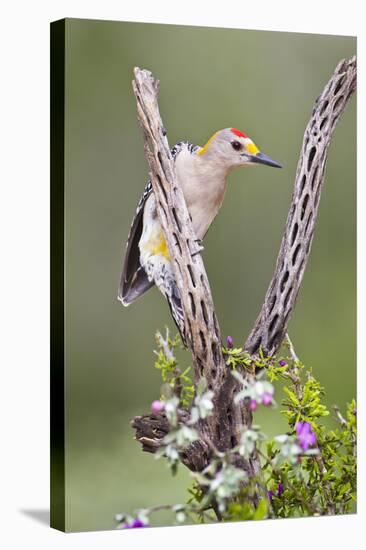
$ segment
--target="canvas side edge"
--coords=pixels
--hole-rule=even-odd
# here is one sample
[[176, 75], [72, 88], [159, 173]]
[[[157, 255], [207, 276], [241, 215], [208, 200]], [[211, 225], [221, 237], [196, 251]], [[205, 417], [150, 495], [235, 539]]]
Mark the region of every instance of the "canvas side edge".
[[51, 148], [50, 152], [51, 168], [50, 178], [51, 248], [50, 252], [51, 290], [50, 302], [51, 306], [50, 363], [50, 439], [51, 443], [50, 470], [50, 526], [61, 531], [65, 531], [65, 397], [64, 390], [65, 386], [64, 319], [64, 205], [64, 180], [65, 172], [64, 168], [65, 112], [65, 19], [51, 23], [50, 30], [50, 87], [51, 97], [50, 128]]

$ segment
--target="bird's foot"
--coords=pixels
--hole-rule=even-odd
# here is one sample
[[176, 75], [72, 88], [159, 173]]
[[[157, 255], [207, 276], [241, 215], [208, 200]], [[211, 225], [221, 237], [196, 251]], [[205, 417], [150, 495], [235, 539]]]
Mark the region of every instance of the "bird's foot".
[[200, 239], [196, 239], [194, 242], [198, 244], [198, 245], [197, 249], [193, 252], [191, 252], [191, 256], [192, 258], [198, 254], [199, 254], [204, 250], [204, 246], [202, 244], [202, 240]]

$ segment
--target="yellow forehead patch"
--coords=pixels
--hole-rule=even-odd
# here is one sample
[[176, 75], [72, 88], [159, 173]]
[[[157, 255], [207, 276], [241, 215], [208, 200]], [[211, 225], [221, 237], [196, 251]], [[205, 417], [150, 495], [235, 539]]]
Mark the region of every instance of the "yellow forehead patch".
[[250, 154], [255, 155], [259, 152], [259, 150], [254, 143], [250, 140], [247, 140], [245, 144], [247, 150]]
[[215, 132], [203, 147], [201, 147], [197, 153], [199, 155], [201, 155], [205, 153], [210, 145], [214, 140], [219, 132]]

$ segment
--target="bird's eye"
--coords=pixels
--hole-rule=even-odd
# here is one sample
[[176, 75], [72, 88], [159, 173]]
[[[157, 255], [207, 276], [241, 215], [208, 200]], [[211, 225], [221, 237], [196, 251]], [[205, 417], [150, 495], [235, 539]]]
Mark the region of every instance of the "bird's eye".
[[234, 150], [238, 151], [242, 148], [242, 144], [238, 141], [235, 140], [231, 142], [231, 144]]

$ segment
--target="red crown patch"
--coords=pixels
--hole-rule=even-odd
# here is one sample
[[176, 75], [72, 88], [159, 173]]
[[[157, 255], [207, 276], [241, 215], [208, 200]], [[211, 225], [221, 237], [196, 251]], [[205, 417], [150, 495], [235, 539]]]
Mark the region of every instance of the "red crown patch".
[[246, 134], [235, 128], [231, 128], [231, 132], [235, 135], [239, 137], [245, 138], [249, 138], [248, 137]]

